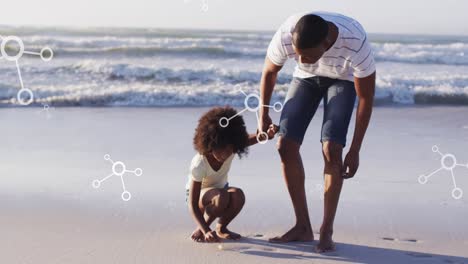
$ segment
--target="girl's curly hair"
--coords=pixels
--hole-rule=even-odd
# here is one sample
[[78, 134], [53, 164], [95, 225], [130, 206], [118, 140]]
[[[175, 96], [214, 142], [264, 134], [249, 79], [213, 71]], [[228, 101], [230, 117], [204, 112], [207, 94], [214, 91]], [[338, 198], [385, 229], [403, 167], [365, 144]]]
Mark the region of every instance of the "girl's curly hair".
[[243, 155], [248, 153], [248, 135], [243, 117], [239, 115], [229, 120], [228, 126], [224, 127], [220, 126], [220, 119], [224, 117], [230, 118], [236, 115], [237, 111], [231, 107], [225, 106], [227, 107], [217, 107], [213, 108], [204, 114], [199, 120], [198, 125], [195, 130], [195, 134], [193, 140], [193, 144], [196, 151], [203, 155], [205, 155], [211, 152], [215, 149], [223, 148], [229, 145], [232, 145], [234, 149], [234, 153], [238, 154], [240, 158]]

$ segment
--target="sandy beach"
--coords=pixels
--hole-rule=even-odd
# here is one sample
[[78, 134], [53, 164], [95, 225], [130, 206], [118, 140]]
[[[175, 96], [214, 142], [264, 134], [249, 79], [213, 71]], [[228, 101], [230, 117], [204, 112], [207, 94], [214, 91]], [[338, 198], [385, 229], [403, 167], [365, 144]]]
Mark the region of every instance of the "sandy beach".
[[[466, 107], [376, 107], [361, 155], [361, 166], [356, 177], [345, 182], [335, 225], [336, 252], [328, 254], [313, 254], [314, 243], [269, 244], [267, 238], [282, 233], [294, 224], [293, 211], [281, 173], [279, 157], [274, 142], [252, 147], [248, 157], [234, 161], [230, 176], [230, 185], [242, 187], [248, 200], [244, 209], [230, 227], [244, 236], [241, 241], [216, 244], [197, 244], [188, 239], [195, 226], [185, 204], [184, 188], [190, 161], [194, 153], [191, 145], [193, 130], [199, 116], [208, 108], [50, 108], [48, 114], [40, 108], [0, 108], [1, 130], [0, 198], [3, 202], [0, 223], [3, 238], [0, 243], [3, 263], [468, 263], [468, 168], [460, 166], [454, 169], [457, 186], [467, 193], [460, 199], [453, 199], [451, 193], [453, 188], [450, 171], [441, 170], [423, 185], [418, 182], [418, 175], [431, 173], [441, 166], [441, 156], [430, 149], [436, 144], [441, 153], [452, 153], [460, 164], [468, 164], [468, 124]], [[306, 173], [306, 188], [313, 227], [316, 232], [321, 222], [323, 205], [320, 191], [322, 164], [319, 137], [322, 110], [320, 108], [309, 128], [302, 150]], [[124, 175], [126, 189], [132, 194], [129, 201], [121, 200], [122, 186], [119, 178], [114, 176], [101, 183], [100, 188], [93, 188], [92, 180], [101, 179], [112, 173], [112, 164], [102, 158], [108, 153], [113, 161], [122, 161], [128, 170], [142, 168], [143, 174], [138, 177], [130, 173]], [[254, 132], [255, 114], [248, 112], [244, 114], [249, 131]], [[279, 120], [278, 114], [273, 114], [274, 123]]]

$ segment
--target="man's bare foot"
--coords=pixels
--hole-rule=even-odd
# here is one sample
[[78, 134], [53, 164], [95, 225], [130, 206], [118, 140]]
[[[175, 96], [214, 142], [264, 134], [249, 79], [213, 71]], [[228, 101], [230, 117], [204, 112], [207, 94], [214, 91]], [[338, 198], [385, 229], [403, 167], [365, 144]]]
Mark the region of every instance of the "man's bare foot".
[[224, 239], [228, 239], [237, 240], [241, 238], [241, 235], [237, 233], [233, 232], [229, 230], [225, 227], [221, 227], [217, 226], [216, 230], [217, 236]]
[[331, 252], [336, 250], [336, 248], [335, 244], [332, 239], [332, 232], [329, 232], [325, 233], [321, 233], [319, 242], [315, 249], [316, 252], [319, 253]]
[[307, 242], [312, 241], [314, 240], [314, 236], [311, 228], [302, 227], [298, 226], [294, 226], [293, 228], [283, 235], [279, 236], [269, 239], [269, 242], [274, 243], [284, 243], [296, 241], [303, 242]]
[[192, 233], [191, 238], [194, 242], [204, 242], [204, 236], [203, 232], [199, 229], [198, 228]]

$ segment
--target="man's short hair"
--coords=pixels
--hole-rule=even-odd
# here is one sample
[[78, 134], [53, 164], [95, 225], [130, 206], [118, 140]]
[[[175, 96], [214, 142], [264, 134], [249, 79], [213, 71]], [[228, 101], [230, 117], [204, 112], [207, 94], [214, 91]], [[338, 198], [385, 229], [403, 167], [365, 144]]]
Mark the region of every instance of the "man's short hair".
[[308, 14], [299, 19], [295, 27], [293, 32], [292, 39], [293, 43], [296, 48], [301, 49], [315, 48], [327, 37], [328, 33], [328, 23], [324, 19], [319, 16], [311, 14]]

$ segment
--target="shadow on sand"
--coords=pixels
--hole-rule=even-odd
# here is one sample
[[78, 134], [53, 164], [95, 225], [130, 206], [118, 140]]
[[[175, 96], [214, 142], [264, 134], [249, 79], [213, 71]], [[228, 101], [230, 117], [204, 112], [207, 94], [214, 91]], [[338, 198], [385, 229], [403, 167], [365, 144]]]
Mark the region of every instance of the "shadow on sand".
[[[231, 251], [235, 251], [244, 254], [269, 258], [307, 260], [325, 260], [341, 262], [358, 263], [437, 263], [468, 263], [468, 258], [462, 257], [443, 255], [386, 248], [382, 248], [342, 243], [336, 243], [337, 251], [330, 253], [319, 254], [314, 252], [315, 242], [311, 243], [297, 242], [281, 244], [271, 243], [265, 240], [251, 237], [244, 238], [235, 242], [227, 242], [227, 246], [226, 250]], [[229, 244], [236, 244], [236, 246], [229, 246]]]

